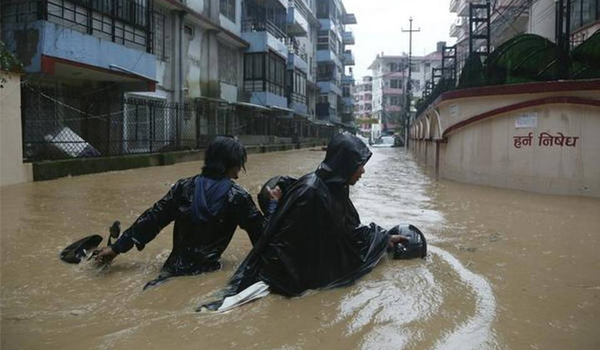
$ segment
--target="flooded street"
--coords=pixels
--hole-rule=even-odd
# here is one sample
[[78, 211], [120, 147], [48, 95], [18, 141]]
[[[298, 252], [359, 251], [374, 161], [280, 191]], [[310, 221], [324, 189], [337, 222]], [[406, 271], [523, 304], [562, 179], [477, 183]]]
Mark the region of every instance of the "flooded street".
[[[350, 287], [309, 293], [301, 298], [289, 299], [273, 295], [224, 314], [195, 313], [194, 309], [221, 289], [251, 247], [245, 232], [239, 230], [223, 256], [223, 270], [199, 276], [177, 278], [158, 287], [142, 292], [143, 285], [158, 273], [171, 248], [171, 225], [141, 252], [134, 250], [116, 258], [112, 267], [101, 273], [88, 264], [68, 265], [57, 259], [62, 247], [90, 233], [106, 236], [111, 222], [119, 219], [125, 229], [140, 213], [167, 192], [172, 182], [200, 172], [201, 162], [91, 175], [3, 187], [1, 194], [1, 239], [0, 243], [1, 313], [0, 346], [4, 349], [469, 349], [600, 349], [600, 235], [600, 199], [544, 195], [435, 180], [403, 149], [376, 149], [360, 182], [352, 188], [351, 196], [364, 224], [372, 221], [389, 228], [400, 223], [413, 223], [429, 237], [430, 249], [428, 259], [404, 261], [385, 259], [375, 270]], [[325, 154], [320, 150], [297, 151], [250, 155], [246, 172], [238, 181], [254, 195], [269, 177], [280, 174], [301, 175], [315, 169]]]

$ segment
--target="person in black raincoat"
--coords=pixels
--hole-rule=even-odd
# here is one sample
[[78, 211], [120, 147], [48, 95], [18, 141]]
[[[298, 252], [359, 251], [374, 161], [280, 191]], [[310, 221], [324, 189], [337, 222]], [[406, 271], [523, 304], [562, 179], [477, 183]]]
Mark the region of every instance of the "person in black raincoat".
[[249, 193], [233, 181], [244, 167], [247, 157], [246, 150], [237, 140], [227, 137], [217, 137], [208, 146], [205, 156], [205, 164], [200, 175], [177, 181], [165, 196], [139, 216], [115, 243], [99, 251], [95, 261], [109, 263], [119, 254], [128, 252], [134, 245], [141, 250], [158, 235], [161, 230], [171, 222], [175, 221], [173, 232], [173, 249], [163, 266], [158, 278], [148, 283], [145, 288], [159, 283], [172, 276], [193, 275], [216, 270], [221, 268], [220, 257], [230, 242], [237, 225], [246, 230], [253, 245], [258, 241], [269, 218], [274, 211], [281, 193], [278, 188], [269, 192], [271, 200], [264, 216], [256, 207]]
[[[284, 189], [284, 193], [277, 209], [261, 238], [235, 273], [224, 294], [230, 296], [238, 293], [258, 281], [264, 281], [273, 292], [287, 296], [298, 296], [310, 289], [331, 288], [349, 285], [372, 270], [391, 246], [406, 239], [400, 235], [389, 235], [388, 231], [374, 224], [362, 225], [358, 214], [349, 197], [349, 186], [354, 185], [364, 172], [364, 166], [372, 155], [369, 149], [358, 137], [345, 133], [334, 137], [327, 146], [326, 157], [317, 170], [298, 179], [282, 178], [279, 182]], [[217, 302], [207, 306], [213, 309], [221, 306]]]

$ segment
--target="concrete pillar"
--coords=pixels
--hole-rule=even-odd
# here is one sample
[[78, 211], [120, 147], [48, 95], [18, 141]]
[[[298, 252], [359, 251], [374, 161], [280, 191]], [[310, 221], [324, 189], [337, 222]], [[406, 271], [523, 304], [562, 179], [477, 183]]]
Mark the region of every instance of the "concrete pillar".
[[21, 99], [20, 94], [21, 90], [20, 79], [20, 75], [6, 72], [0, 72], [0, 79], [2, 82], [2, 88], [0, 88], [0, 186], [32, 181], [33, 179], [32, 167], [30, 163], [23, 164], [23, 146], [21, 116]]

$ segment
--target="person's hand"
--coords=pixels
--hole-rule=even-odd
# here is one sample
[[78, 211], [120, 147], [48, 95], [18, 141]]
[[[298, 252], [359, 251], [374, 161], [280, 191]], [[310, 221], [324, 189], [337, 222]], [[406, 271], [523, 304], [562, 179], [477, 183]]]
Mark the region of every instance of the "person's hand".
[[390, 248], [394, 248], [395, 245], [399, 243], [408, 243], [409, 239], [408, 237], [401, 235], [391, 235], [389, 244]]
[[271, 188], [267, 186], [266, 189], [268, 193], [269, 197], [269, 200], [272, 200], [279, 201], [283, 195], [283, 194], [280, 187], [278, 186], [272, 189]]
[[102, 248], [101, 249], [95, 252], [95, 259], [96, 263], [101, 264], [107, 264], [111, 263], [114, 258], [118, 255], [110, 246]]

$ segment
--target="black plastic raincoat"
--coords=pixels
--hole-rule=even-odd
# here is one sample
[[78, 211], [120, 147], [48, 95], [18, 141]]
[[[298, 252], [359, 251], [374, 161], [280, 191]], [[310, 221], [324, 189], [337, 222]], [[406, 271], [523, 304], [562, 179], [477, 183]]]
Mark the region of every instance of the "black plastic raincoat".
[[297, 296], [310, 289], [333, 288], [350, 284], [372, 270], [386, 252], [390, 238], [386, 230], [374, 224], [367, 226], [361, 224], [359, 216], [349, 197], [348, 181], [358, 168], [369, 160], [371, 153], [367, 146], [358, 138], [348, 133], [335, 136], [328, 146], [326, 158], [315, 172], [306, 175], [296, 181], [286, 178], [288, 187], [262, 237], [235, 273], [225, 293], [227, 295], [236, 294], [257, 281], [263, 281], [269, 285], [272, 291], [287, 296]]
[[[153, 240], [163, 228], [175, 220], [173, 231], [173, 249], [162, 268], [160, 280], [176, 275], [192, 275], [215, 270], [221, 267], [220, 257], [230, 242], [237, 225], [246, 230], [253, 244], [257, 242], [263, 230], [267, 220], [256, 207], [249, 193], [230, 179], [221, 179], [220, 182], [230, 182], [225, 190], [216, 197], [205, 200], [204, 196], [209, 196], [211, 192], [198, 191], [197, 187], [203, 177], [199, 175], [194, 177], [179, 180], [162, 199], [155, 203], [153, 207], [145, 211], [123, 234], [112, 246], [114, 252], [123, 253], [129, 251], [135, 245], [141, 251], [146, 244]], [[206, 209], [204, 214], [198, 214], [199, 209], [194, 207], [194, 196], [202, 195], [205, 203], [221, 202], [218, 206]], [[208, 209], [218, 208], [213, 213]]]

